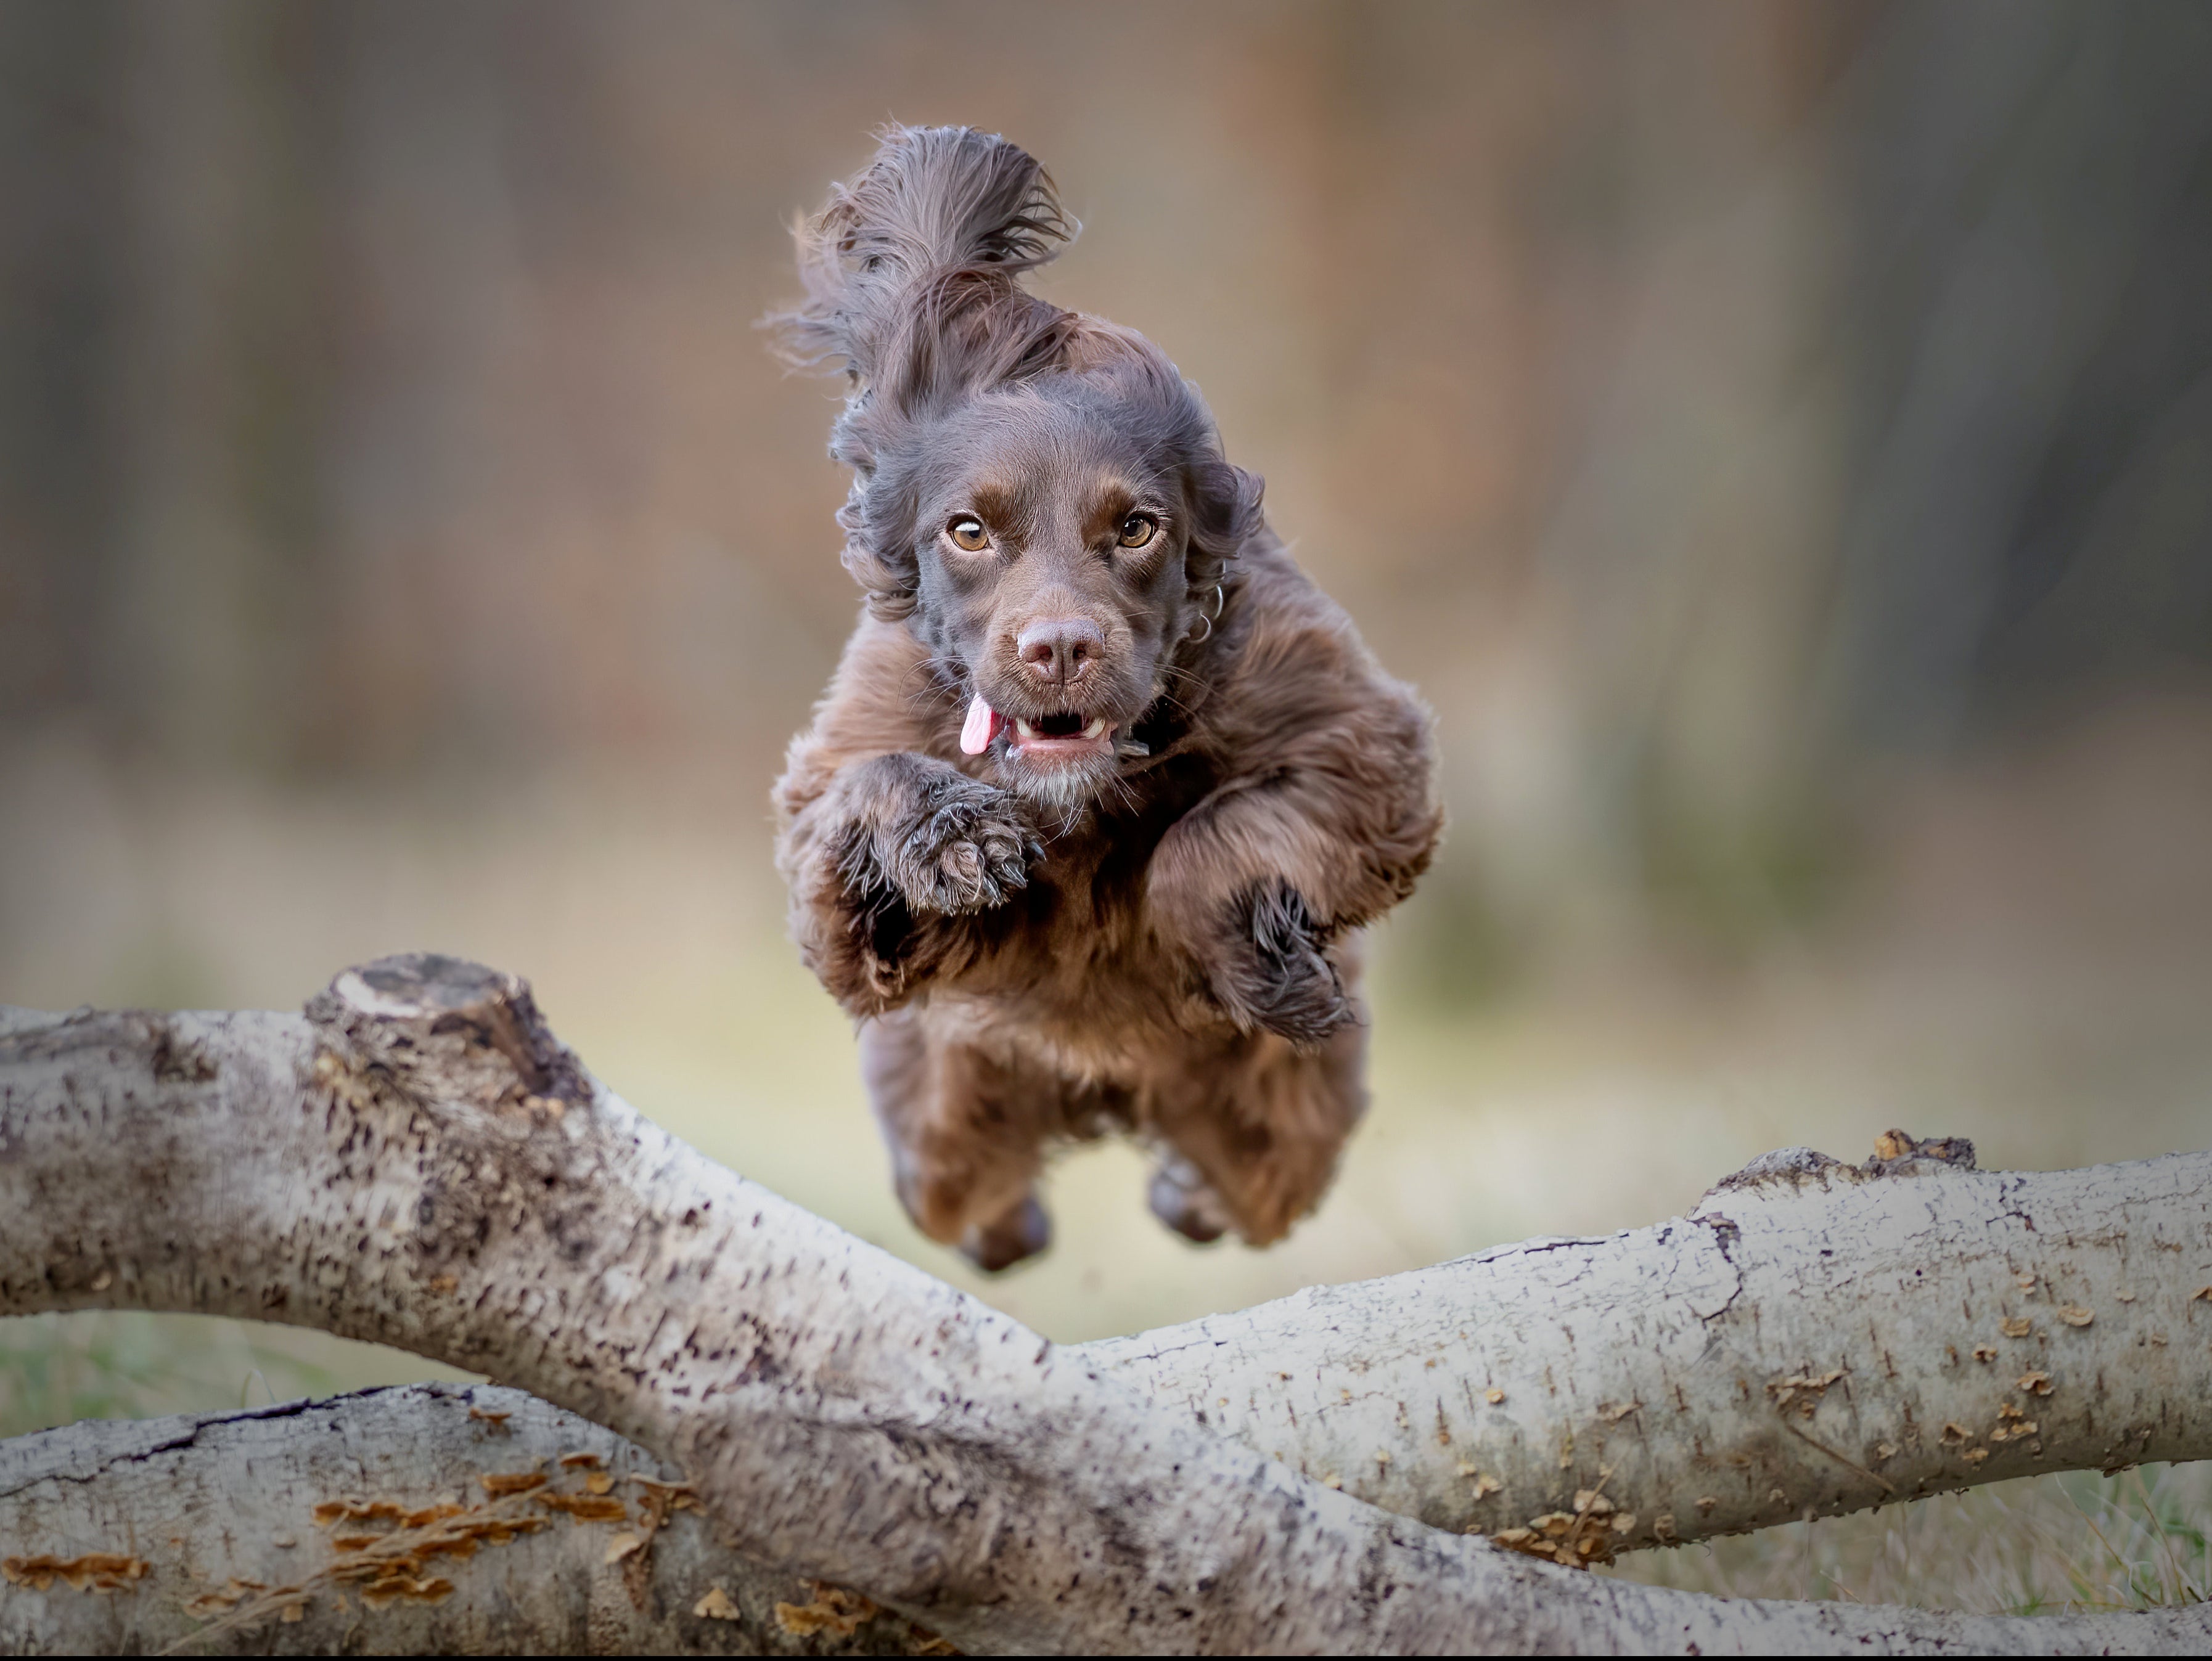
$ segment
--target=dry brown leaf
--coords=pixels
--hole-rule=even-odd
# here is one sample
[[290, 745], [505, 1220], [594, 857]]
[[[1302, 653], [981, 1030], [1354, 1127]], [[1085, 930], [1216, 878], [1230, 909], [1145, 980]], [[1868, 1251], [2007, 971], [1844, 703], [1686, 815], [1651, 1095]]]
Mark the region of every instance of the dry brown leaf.
[[389, 1500], [340, 1500], [317, 1505], [310, 1514], [318, 1527], [327, 1527], [338, 1520], [363, 1521], [387, 1519], [396, 1523], [402, 1521], [407, 1513], [399, 1505]]
[[791, 1635], [804, 1637], [827, 1631], [839, 1637], [848, 1637], [877, 1613], [877, 1606], [865, 1596], [818, 1581], [810, 1583], [811, 1600], [803, 1606], [778, 1602], [774, 1611], [779, 1627]]
[[58, 1579], [76, 1591], [101, 1593], [125, 1590], [149, 1572], [149, 1564], [134, 1555], [94, 1552], [64, 1560], [49, 1554], [33, 1556], [11, 1556], [0, 1561], [0, 1579], [43, 1592]]
[[627, 1520], [629, 1514], [624, 1503], [620, 1498], [551, 1493], [542, 1493], [536, 1495], [535, 1503], [550, 1510], [568, 1514], [580, 1522], [618, 1522]]
[[380, 1609], [401, 1599], [430, 1603], [441, 1602], [453, 1592], [453, 1583], [445, 1579], [418, 1579], [403, 1572], [382, 1578], [359, 1588], [363, 1603], [372, 1609]]
[[693, 1606], [693, 1614], [699, 1617], [735, 1622], [742, 1618], [742, 1610], [731, 1598], [720, 1585], [715, 1584]]

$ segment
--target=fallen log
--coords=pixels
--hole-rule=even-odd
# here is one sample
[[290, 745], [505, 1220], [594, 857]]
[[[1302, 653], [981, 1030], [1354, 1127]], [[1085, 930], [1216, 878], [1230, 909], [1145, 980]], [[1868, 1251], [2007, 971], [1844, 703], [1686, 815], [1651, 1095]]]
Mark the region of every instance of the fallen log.
[[[782, 1573], [855, 1588], [968, 1649], [1291, 1650], [1925, 1648], [2192, 1648], [2212, 1631], [2203, 1611], [2021, 1622], [1818, 1605], [1735, 1603], [1592, 1579], [1381, 1511], [1150, 1401], [1116, 1376], [1161, 1361], [1159, 1347], [1097, 1360], [1062, 1349], [692, 1154], [595, 1084], [545, 1028], [520, 981], [450, 961], [417, 957], [348, 971], [298, 1019], [269, 1015], [11, 1017], [0, 1039], [0, 1313], [102, 1306], [184, 1309], [289, 1321], [414, 1349], [520, 1385], [636, 1440], [683, 1470], [735, 1549]], [[2202, 1206], [2163, 1218], [2184, 1253], [2203, 1250]]]

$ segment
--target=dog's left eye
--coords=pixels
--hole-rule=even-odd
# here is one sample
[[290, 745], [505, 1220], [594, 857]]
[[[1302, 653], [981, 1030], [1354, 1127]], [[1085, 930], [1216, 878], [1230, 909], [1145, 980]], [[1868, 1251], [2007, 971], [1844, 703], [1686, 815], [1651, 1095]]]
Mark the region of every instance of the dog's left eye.
[[1119, 545], [1127, 549], [1141, 548], [1150, 542], [1158, 530], [1158, 520], [1144, 513], [1132, 513], [1126, 518], [1120, 527]]

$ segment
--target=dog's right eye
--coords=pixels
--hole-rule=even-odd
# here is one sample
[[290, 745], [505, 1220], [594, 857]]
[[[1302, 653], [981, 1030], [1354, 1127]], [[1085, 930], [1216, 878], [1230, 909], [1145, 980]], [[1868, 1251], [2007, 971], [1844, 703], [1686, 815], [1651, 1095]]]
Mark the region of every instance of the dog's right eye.
[[952, 519], [947, 528], [947, 532], [957, 545], [964, 550], [972, 552], [983, 551], [988, 545], [988, 535], [981, 521], [971, 515], [963, 515]]

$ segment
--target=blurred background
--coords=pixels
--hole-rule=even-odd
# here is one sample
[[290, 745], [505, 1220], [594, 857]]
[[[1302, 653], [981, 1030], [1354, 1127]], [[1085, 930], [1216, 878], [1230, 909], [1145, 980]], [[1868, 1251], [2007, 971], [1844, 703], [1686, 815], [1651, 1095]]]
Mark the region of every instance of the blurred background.
[[[1792, 1143], [1861, 1159], [1882, 1128], [1972, 1136], [1987, 1167], [2065, 1167], [2212, 1143], [2212, 9], [2186, 4], [1213, 1], [1206, 6], [659, 0], [653, 5], [13, 0], [0, 8], [0, 1001], [294, 1008], [342, 965], [403, 948], [460, 952], [531, 976], [556, 1026], [615, 1088], [712, 1155], [1063, 1339], [1133, 1330], [1538, 1234], [1613, 1230], [1674, 1214], [1753, 1155]], [[1235, 460], [1267, 476], [1272, 522], [1438, 716], [1453, 828], [1435, 871], [1376, 937], [1372, 1112], [1321, 1214], [1273, 1252], [1191, 1248], [1152, 1223], [1133, 1153], [1091, 1149], [1057, 1167], [1052, 1254], [988, 1282], [905, 1225], [860, 1094], [848, 1028], [783, 941], [765, 793], [857, 610], [830, 518], [844, 484], [823, 452], [836, 389], [775, 368], [753, 320], [794, 291], [787, 232], [893, 118], [999, 130], [1044, 159], [1087, 231], [1038, 287], [1152, 336], [1206, 391]], [[1652, 1561], [1746, 1590], [2015, 1606], [2149, 1596], [2073, 1527], [2083, 1507], [2124, 1506], [2164, 1550], [2212, 1518], [2203, 1470], [1969, 1500], [1939, 1537], [2012, 1542], [2028, 1579], [1926, 1585], [1926, 1543], [1864, 1519]], [[0, 1432], [434, 1373], [413, 1358], [234, 1324], [92, 1315], [0, 1323]]]

